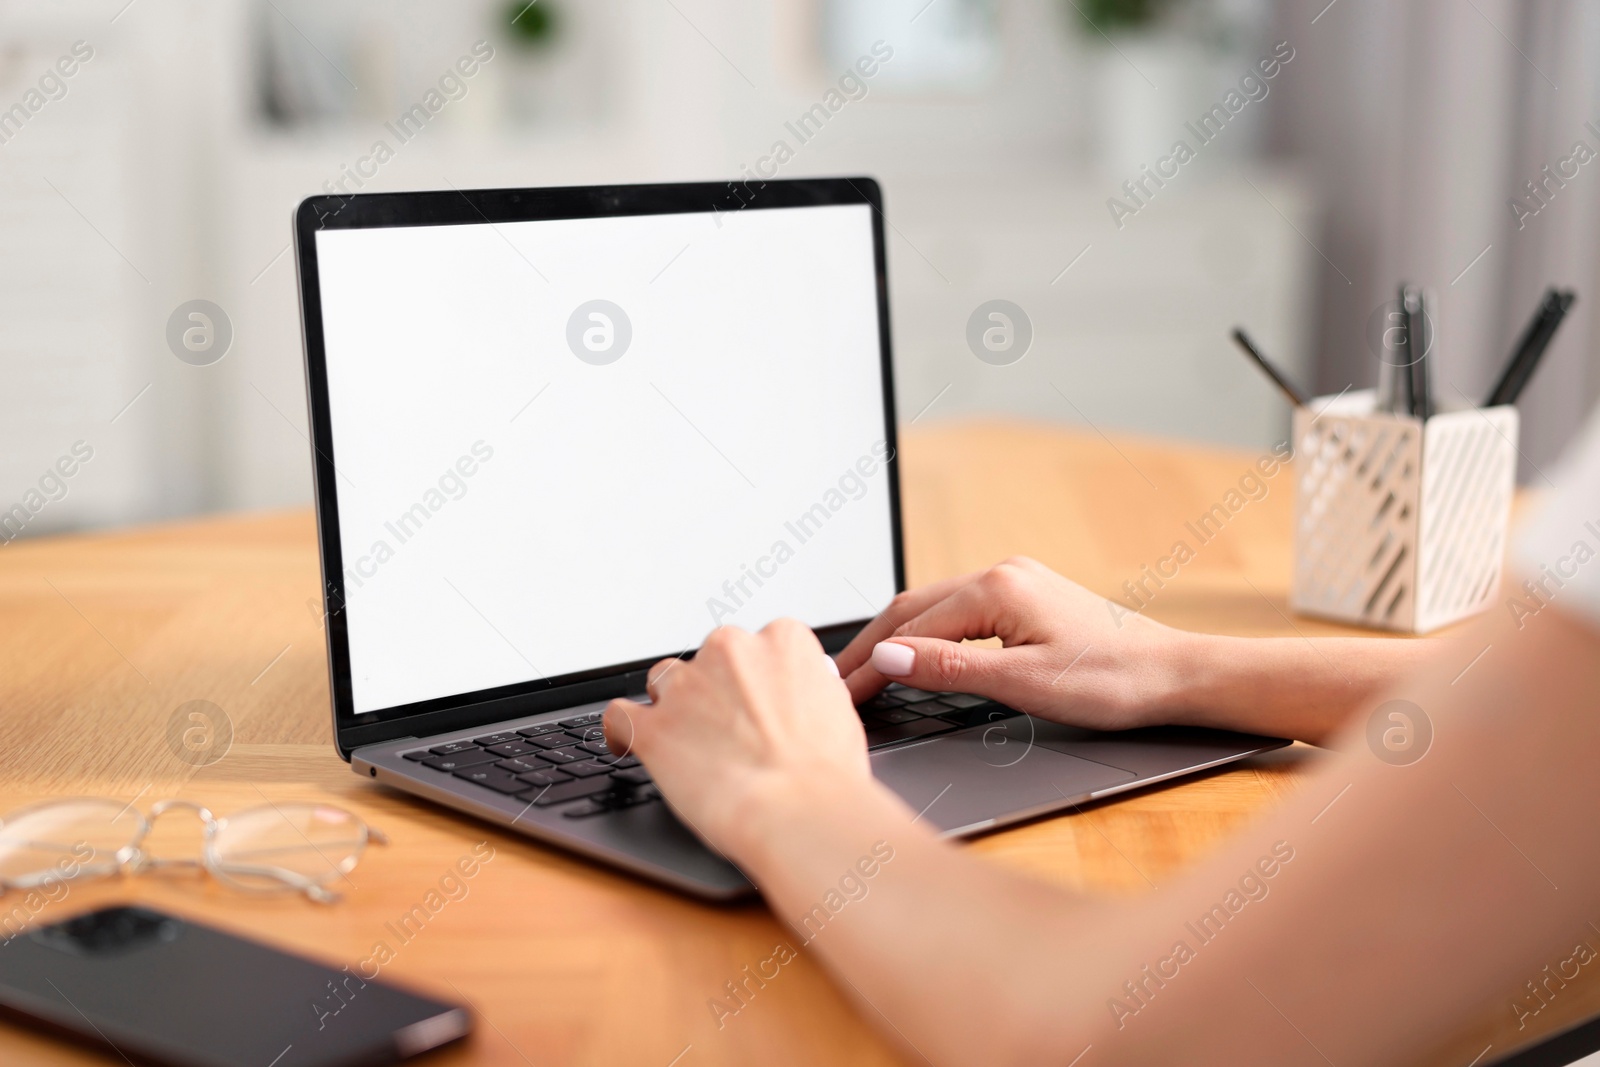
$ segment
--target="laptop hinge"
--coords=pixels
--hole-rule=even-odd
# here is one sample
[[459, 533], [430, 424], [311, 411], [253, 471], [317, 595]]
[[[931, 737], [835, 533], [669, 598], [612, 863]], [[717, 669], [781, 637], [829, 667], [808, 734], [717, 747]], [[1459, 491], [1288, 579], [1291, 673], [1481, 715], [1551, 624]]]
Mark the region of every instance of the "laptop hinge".
[[642, 670], [562, 687], [548, 692], [495, 699], [455, 708], [409, 715], [391, 721], [341, 726], [338, 733], [340, 747], [345, 753], [368, 745], [411, 737], [426, 737], [569, 708], [642, 692], [647, 672]]

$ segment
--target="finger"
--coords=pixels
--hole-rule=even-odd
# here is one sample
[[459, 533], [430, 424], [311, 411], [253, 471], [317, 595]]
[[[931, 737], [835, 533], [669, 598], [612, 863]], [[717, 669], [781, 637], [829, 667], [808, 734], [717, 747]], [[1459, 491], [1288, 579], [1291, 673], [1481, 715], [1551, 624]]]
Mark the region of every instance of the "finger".
[[669, 658], [657, 662], [650, 669], [647, 675], [646, 690], [653, 702], [659, 703], [661, 698], [663, 680], [676, 668], [682, 665], [683, 661], [677, 658]]
[[816, 634], [809, 626], [791, 618], [779, 618], [767, 624], [760, 632], [765, 637], [769, 638], [794, 655], [794, 662], [803, 665], [818, 664], [833, 678], [842, 678], [837, 661], [826, 652]]
[[998, 636], [1007, 637], [1013, 627], [1008, 626], [1018, 590], [1011, 583], [1015, 580], [991, 571], [904, 622], [893, 631], [891, 637], [934, 637], [948, 640], [981, 639]]
[[[981, 578], [968, 583], [914, 617], [903, 622], [884, 638], [917, 636], [942, 638], [948, 641], [993, 636], [999, 627], [1000, 615], [1006, 608], [992, 583]], [[868, 655], [867, 661], [846, 678], [854, 701], [859, 703], [878, 691], [891, 680], [906, 683], [904, 675], [892, 673], [902, 666], [904, 655], [891, 649], [881, 653], [877, 651], [883, 645], [879, 642]]]
[[973, 573], [938, 581], [898, 595], [882, 612], [868, 623], [836, 658], [842, 675], [847, 678], [867, 662], [874, 646], [889, 636], [902, 624], [976, 579], [981, 572]]
[[611, 701], [603, 713], [602, 724], [608, 746], [617, 757], [632, 753], [640, 717], [649, 714], [652, 708], [620, 697]]
[[879, 672], [906, 686], [934, 692], [950, 691], [974, 694], [1014, 706], [1016, 700], [1025, 698], [1030, 679], [1037, 673], [1044, 654], [1040, 646], [997, 648], [962, 643], [957, 640], [921, 637], [895, 637], [875, 647], [872, 662]]
[[792, 617], [779, 617], [768, 623], [760, 630], [760, 634], [775, 641], [791, 645], [798, 649], [803, 649], [821, 651], [821, 644], [814, 631], [804, 623]]

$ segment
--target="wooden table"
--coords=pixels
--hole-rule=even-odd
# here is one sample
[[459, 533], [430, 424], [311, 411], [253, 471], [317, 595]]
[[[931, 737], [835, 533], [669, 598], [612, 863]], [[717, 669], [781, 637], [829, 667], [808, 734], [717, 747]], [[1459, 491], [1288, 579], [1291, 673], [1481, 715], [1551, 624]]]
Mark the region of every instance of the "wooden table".
[[[481, 1017], [475, 1038], [432, 1062], [454, 1064], [883, 1064], [895, 1058], [804, 955], [720, 1029], [707, 1005], [729, 979], [791, 937], [762, 906], [708, 907], [377, 787], [353, 775], [332, 749], [313, 518], [307, 510], [279, 514], [223, 517], [134, 530], [15, 543], [0, 550], [0, 812], [46, 796], [88, 794], [149, 802], [180, 795], [224, 813], [271, 799], [326, 798], [360, 812], [393, 839], [353, 871], [345, 900], [334, 906], [246, 896], [188, 877], [80, 885], [34, 918], [42, 921], [114, 900], [135, 900], [262, 937], [341, 966], [369, 958], [381, 940], [394, 950], [383, 976], [471, 1004]], [[1212, 507], [1251, 470], [1255, 455], [1131, 440], [1041, 425], [969, 423], [907, 432], [902, 449], [909, 575], [913, 585], [1026, 553], [1110, 597], [1186, 537], [1184, 524]], [[1086, 893], [1138, 893], [1162, 884], [1235, 827], [1290, 792], [1314, 752], [1299, 745], [1225, 770], [983, 838], [967, 846], [998, 862]], [[1287, 615], [1292, 484], [1281, 471], [1155, 597], [1148, 614], [1178, 626], [1241, 634], [1321, 634], [1340, 629]], [[173, 755], [167, 729], [178, 706], [206, 699], [226, 711], [234, 734], [225, 758], [197, 767]], [[459, 858], [487, 840], [494, 858], [405, 945], [385, 926], [420, 903]], [[0, 1060], [11, 1066], [109, 1061], [0, 1023]]]

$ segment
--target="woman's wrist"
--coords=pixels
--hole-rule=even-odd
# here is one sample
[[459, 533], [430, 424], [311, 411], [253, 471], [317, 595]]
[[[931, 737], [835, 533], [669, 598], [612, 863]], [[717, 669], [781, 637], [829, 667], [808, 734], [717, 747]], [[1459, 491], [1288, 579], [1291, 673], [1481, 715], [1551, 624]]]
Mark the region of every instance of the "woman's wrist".
[[1164, 691], [1161, 703], [1152, 710], [1153, 722], [1234, 730], [1322, 743], [1343, 721], [1348, 712], [1398, 674], [1405, 655], [1414, 655], [1414, 645], [1374, 638], [1328, 639], [1319, 647], [1297, 638], [1247, 638], [1173, 631], [1161, 654]]
[[1106, 701], [1116, 725], [1104, 728], [1131, 728], [1182, 723], [1197, 710], [1196, 690], [1221, 688], [1213, 677], [1219, 661], [1212, 653], [1208, 636], [1175, 629], [1150, 620], [1141, 619], [1142, 629], [1133, 643], [1111, 649], [1090, 667], [1098, 673], [1099, 680], [1092, 683]]
[[1237, 659], [1223, 647], [1227, 640], [1212, 635], [1167, 628], [1151, 656], [1147, 674], [1148, 697], [1144, 702], [1140, 725], [1194, 725], [1219, 726], [1218, 717], [1228, 717], [1239, 688]]
[[902, 826], [912, 821], [912, 814], [900, 799], [870, 775], [859, 777], [841, 774], [823, 780], [804, 774], [775, 776], [759, 783], [746, 793], [739, 818], [730, 832], [728, 857], [763, 887], [805, 861], [797, 852], [810, 854], [826, 849], [830, 838], [844, 832], [870, 834], [885, 827]]

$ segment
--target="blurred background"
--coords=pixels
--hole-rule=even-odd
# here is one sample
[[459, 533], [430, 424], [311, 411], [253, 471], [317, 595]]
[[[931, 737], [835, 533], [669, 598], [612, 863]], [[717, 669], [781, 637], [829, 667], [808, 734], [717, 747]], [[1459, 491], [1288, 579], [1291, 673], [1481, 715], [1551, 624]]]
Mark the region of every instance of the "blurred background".
[[[1402, 278], [1436, 291], [1437, 387], [1447, 401], [1481, 398], [1547, 283], [1573, 286], [1581, 299], [1523, 402], [1523, 479], [1539, 480], [1600, 393], [1594, 336], [1600, 184], [1600, 5], [1527, 0], [541, 0], [10, 0], [0, 11], [0, 509], [27, 505], [21, 536], [205, 512], [307, 505], [311, 489], [290, 214], [301, 197], [322, 192], [870, 174], [885, 186], [898, 399], [904, 422], [1000, 416], [1265, 449], [1288, 433], [1287, 407], [1226, 340], [1240, 323], [1300, 381], [1324, 394], [1373, 384], [1378, 364], [1373, 325]], [[1006, 367], [978, 361], [965, 341], [968, 316], [994, 298], [1021, 306], [1035, 331], [1027, 357]], [[183, 359], [186, 330], [213, 330], [222, 359]], [[88, 453], [69, 479], [47, 477], [62, 457]], [[215, 305], [204, 321], [188, 317], [196, 299]]]

